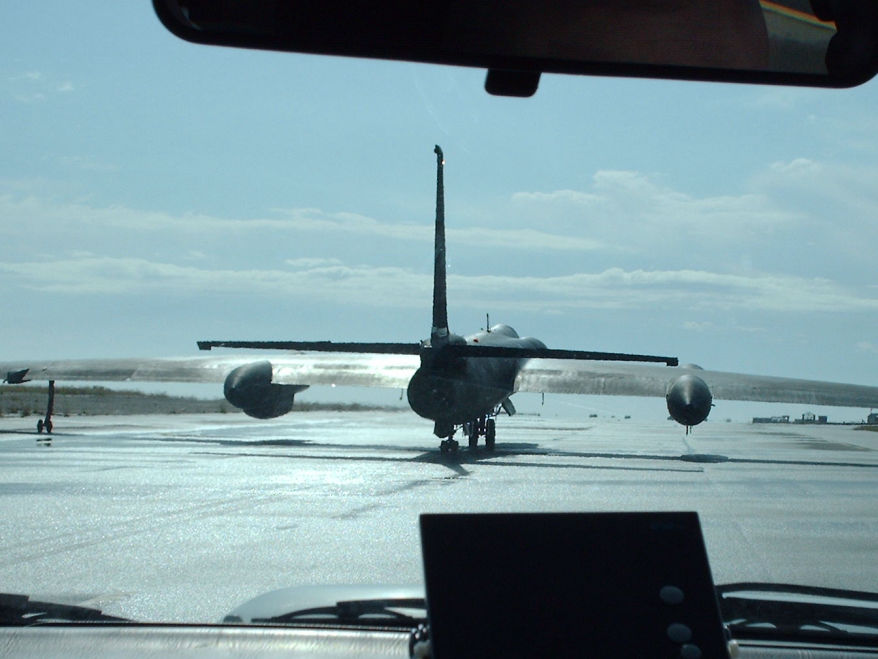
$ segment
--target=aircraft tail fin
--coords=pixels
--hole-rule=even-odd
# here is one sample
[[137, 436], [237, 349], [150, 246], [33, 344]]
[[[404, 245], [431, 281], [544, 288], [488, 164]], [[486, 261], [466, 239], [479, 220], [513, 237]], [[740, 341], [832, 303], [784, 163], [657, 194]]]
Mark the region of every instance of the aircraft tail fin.
[[434, 258], [433, 305], [431, 336], [431, 346], [438, 347], [447, 343], [449, 334], [447, 315], [445, 240], [444, 209], [444, 183], [443, 178], [444, 156], [441, 148], [437, 144], [434, 149], [437, 156], [437, 177]]
[[[444, 347], [444, 353], [449, 357], [527, 359], [541, 358], [548, 359], [659, 362], [674, 366], [678, 364], [677, 357], [539, 348], [508, 347], [465, 344], [449, 345], [449, 333], [447, 314], [444, 205], [444, 185], [443, 178], [444, 156], [441, 148], [437, 144], [433, 150], [437, 157], [437, 179], [434, 260], [433, 309], [430, 343], [432, 348]], [[351, 353], [404, 354], [421, 355], [424, 347], [419, 343], [369, 343], [363, 342], [337, 343], [330, 341], [289, 341], [206, 340], [198, 342], [198, 349], [227, 348]], [[490, 318], [486, 315], [486, 330], [490, 332]], [[509, 400], [506, 412], [515, 413]], [[6, 378], [18, 376], [12, 371]]]

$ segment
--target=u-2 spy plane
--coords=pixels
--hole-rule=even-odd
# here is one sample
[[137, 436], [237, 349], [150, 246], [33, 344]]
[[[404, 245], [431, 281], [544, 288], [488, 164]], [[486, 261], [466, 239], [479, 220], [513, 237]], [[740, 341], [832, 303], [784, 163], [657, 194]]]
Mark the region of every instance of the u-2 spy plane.
[[433, 421], [441, 452], [455, 452], [460, 445], [454, 436], [461, 428], [473, 449], [481, 436], [487, 449], [494, 449], [498, 413], [516, 413], [510, 397], [518, 391], [551, 393], [665, 396], [669, 415], [688, 430], [708, 418], [714, 398], [849, 407], [878, 407], [878, 387], [708, 371], [692, 365], [680, 367], [676, 357], [588, 351], [549, 349], [537, 338], [519, 336], [511, 326], [499, 324], [466, 337], [452, 333], [447, 325], [443, 153], [436, 145], [437, 171], [432, 322], [429, 339], [414, 343], [341, 343], [329, 341], [253, 341], [219, 340], [198, 341], [199, 349], [236, 348], [277, 351], [263, 358], [252, 355], [179, 358], [70, 360], [0, 363], [0, 372], [6, 371], [5, 381], [14, 384], [34, 380], [49, 380], [47, 413], [37, 424], [38, 432], [51, 432], [55, 380], [223, 382], [225, 399], [253, 418], [268, 419], [291, 412], [295, 395], [313, 385], [343, 385], [406, 388], [409, 405], [418, 415]]

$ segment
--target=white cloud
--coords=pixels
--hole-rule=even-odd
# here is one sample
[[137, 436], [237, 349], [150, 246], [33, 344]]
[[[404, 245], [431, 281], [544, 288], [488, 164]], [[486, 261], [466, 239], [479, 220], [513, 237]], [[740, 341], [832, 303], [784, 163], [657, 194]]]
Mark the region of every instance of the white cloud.
[[770, 164], [770, 170], [788, 176], [800, 176], [805, 175], [810, 176], [821, 173], [822, 169], [820, 165], [814, 161], [806, 158], [796, 158], [787, 162], [778, 161]]
[[300, 258], [296, 259], [286, 259], [284, 263], [296, 269], [306, 269], [323, 266], [336, 265], [341, 265], [341, 261], [339, 259], [331, 258]]
[[702, 322], [696, 321], [685, 321], [682, 325], [683, 329], [698, 332], [702, 332], [710, 330], [714, 328], [714, 323], [707, 321]]
[[643, 252], [672, 248], [679, 253], [681, 242], [694, 249], [704, 249], [719, 242], [729, 245], [752, 241], [755, 235], [759, 236], [794, 224], [800, 216], [776, 204], [764, 193], [749, 192], [744, 194], [697, 197], [661, 184], [656, 177], [632, 171], [603, 170], [596, 172], [588, 189], [584, 191], [565, 189], [548, 192], [518, 192], [512, 196], [512, 201], [527, 216], [574, 229], [603, 245], [623, 244]]
[[41, 102], [47, 100], [51, 94], [68, 93], [74, 91], [74, 84], [70, 81], [54, 81], [39, 71], [32, 70], [13, 75], [7, 77], [7, 87], [12, 98], [21, 103], [28, 103]]
[[[0, 273], [16, 280], [24, 287], [46, 292], [68, 294], [131, 295], [149, 293], [159, 293], [169, 296], [183, 296], [208, 293], [257, 295], [272, 298], [277, 296], [333, 299], [350, 302], [364, 302], [394, 306], [404, 305], [405, 298], [417, 292], [421, 301], [430, 290], [430, 278], [425, 275], [417, 275], [399, 268], [351, 267], [328, 262], [297, 270], [265, 269], [208, 269], [143, 259], [99, 256], [32, 263], [0, 263]], [[392, 296], [385, 293], [391, 290], [396, 291]]]
[[23, 80], [34, 82], [41, 80], [43, 78], [43, 74], [38, 71], [28, 71], [20, 74], [14, 75], [9, 77], [9, 80], [13, 82]]
[[513, 202], [535, 202], [568, 203], [581, 205], [598, 204], [602, 202], [602, 197], [598, 195], [569, 189], [563, 189], [547, 193], [545, 192], [517, 192], [512, 195]]
[[878, 243], [878, 167], [859, 167], [826, 162], [802, 156], [771, 163], [749, 181], [746, 188], [738, 194], [694, 195], [667, 185], [661, 177], [633, 171], [599, 170], [582, 190], [528, 191], [514, 194], [511, 201], [519, 224], [552, 228], [554, 232], [587, 237], [604, 246], [616, 248], [617, 263], [603, 261], [602, 265], [646, 266], [666, 270], [685, 268], [748, 274], [778, 270], [800, 274], [827, 272], [850, 283], [861, 282], [874, 271], [874, 245]]
[[[495, 250], [527, 249], [529, 258], [524, 269], [514, 257], [501, 273], [475, 275], [450, 269], [449, 286], [454, 292], [455, 305], [558, 313], [576, 309], [679, 309], [681, 313], [730, 310], [805, 313], [861, 312], [878, 310], [874, 282], [817, 275], [816, 265], [826, 240], [822, 235], [806, 237], [817, 246], [812, 256], [787, 260], [805, 265], [788, 269], [779, 261], [787, 249], [782, 241], [766, 242], [764, 259], [753, 258], [751, 252], [731, 248], [725, 233], [740, 241], [748, 225], [756, 232], [791, 224], [795, 229], [788, 244], [800, 247], [805, 237], [798, 228], [799, 215], [769, 201], [766, 193], [696, 197], [674, 190], [653, 177], [630, 171], [598, 171], [589, 190], [519, 193], [512, 200], [535, 217], [549, 216], [524, 228], [457, 227], [448, 229], [449, 244], [480, 245]], [[203, 292], [240, 292], [272, 298], [310, 298], [356, 304], [422, 307], [432, 286], [430, 272], [387, 266], [351, 265], [350, 251], [333, 251], [332, 242], [369, 246], [368, 255], [389, 254], [381, 263], [395, 263], [390, 241], [432, 242], [432, 224], [386, 223], [362, 214], [304, 209], [286, 210], [268, 218], [235, 219], [197, 213], [173, 214], [55, 199], [12, 191], [0, 196], [0, 225], [12, 254], [35, 253], [28, 245], [40, 244], [40, 258], [28, 263], [0, 262], [1, 284], [69, 294], [116, 294], [158, 291], [175, 296]], [[804, 157], [768, 166], [765, 175], [788, 181], [820, 171], [821, 164]], [[306, 236], [310, 248], [285, 261], [274, 252], [266, 261], [265, 245], [295, 244], [299, 232], [331, 237], [316, 250], [318, 236]], [[584, 271], [581, 261], [554, 256], [598, 251], [603, 245], [639, 244], [641, 254], [602, 249], [599, 260], [589, 258], [593, 272]], [[238, 250], [229, 267], [209, 268], [221, 247], [205, 242], [216, 235]], [[682, 326], [695, 333], [710, 328], [689, 322]]]
[[[599, 272], [544, 277], [483, 275], [473, 276], [451, 274], [448, 278], [449, 292], [456, 306], [536, 311], [667, 308], [669, 304], [682, 311], [735, 310], [782, 312], [853, 312], [878, 310], [878, 298], [866, 296], [824, 279], [771, 275], [743, 276], [688, 270], [666, 271], [625, 270], [612, 268]], [[131, 258], [86, 256], [47, 262], [0, 263], [3, 285], [9, 290], [15, 283], [25, 288], [63, 294], [140, 294], [149, 292], [172, 296], [211, 293], [225, 294], [239, 293], [269, 298], [307, 298], [366, 305], [421, 308], [431, 294], [432, 274], [395, 267], [348, 266], [333, 259], [299, 259], [288, 262], [292, 269], [211, 269]], [[705, 329], [689, 323], [687, 329]]]
[[848, 259], [856, 259], [863, 265], [870, 265], [874, 257], [874, 246], [878, 241], [878, 224], [874, 219], [878, 214], [878, 167], [816, 161], [806, 158], [796, 158], [785, 162], [776, 162], [754, 180], [754, 184], [766, 195], [783, 204], [803, 217], [802, 229], [797, 241], [811, 240], [819, 248], [814, 254], [817, 259], [830, 248]]
[[[303, 232], [373, 237], [404, 241], [433, 242], [433, 224], [386, 223], [367, 216], [346, 212], [330, 213], [311, 208], [282, 210], [282, 217], [236, 219], [224, 218], [198, 213], [172, 214], [134, 209], [123, 206], [99, 207], [79, 202], [58, 202], [35, 196], [24, 197], [7, 193], [0, 196], [0, 226], [14, 232], [45, 233], [47, 226], [54, 234], [68, 226], [73, 233], [85, 226], [102, 226], [134, 231], [201, 235], [207, 233], [221, 234], [264, 232], [266, 236], [270, 232]], [[533, 229], [498, 229], [477, 227], [449, 228], [446, 233], [448, 242], [454, 244], [478, 244], [490, 247], [525, 249], [529, 251], [589, 251], [601, 248], [601, 243], [594, 240]], [[75, 167], [99, 170], [106, 170], [112, 167], [84, 157], [66, 157], [61, 161]]]
[[43, 92], [33, 92], [29, 93], [21, 92], [13, 92], [13, 99], [22, 103], [32, 103], [44, 101], [47, 97]]
[[862, 295], [826, 279], [764, 274], [750, 275], [734, 275], [691, 270], [651, 271], [611, 268], [599, 273], [579, 273], [571, 275], [539, 278], [482, 276], [461, 278], [460, 285], [474, 294], [484, 291], [511, 291], [515, 294], [510, 304], [537, 310], [542, 303], [552, 307], [622, 309], [665, 308], [669, 305], [681, 310], [735, 310], [779, 312], [846, 312], [878, 310], [878, 298]]

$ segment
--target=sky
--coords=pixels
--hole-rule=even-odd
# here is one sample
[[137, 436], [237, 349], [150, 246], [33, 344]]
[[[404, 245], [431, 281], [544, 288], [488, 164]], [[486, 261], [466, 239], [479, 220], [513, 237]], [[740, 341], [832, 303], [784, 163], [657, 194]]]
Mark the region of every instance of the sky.
[[[196, 355], [196, 339], [415, 341], [429, 335], [436, 143], [445, 149], [450, 329], [464, 335], [485, 326], [485, 314], [553, 347], [675, 355], [704, 368], [878, 385], [878, 278], [874, 264], [878, 235], [878, 127], [875, 84], [840, 90], [545, 75], [531, 99], [494, 98], [483, 91], [484, 70], [249, 51], [191, 45], [172, 36], [155, 18], [150, 3], [84, 1], [4, 5], [0, 61], [0, 285], [0, 361], [24, 359]], [[612, 410], [612, 403], [570, 399], [563, 406]], [[777, 413], [801, 413], [796, 406], [768, 406]], [[663, 417], [663, 402], [650, 401], [650, 410]], [[746, 415], [760, 408], [728, 405]]]

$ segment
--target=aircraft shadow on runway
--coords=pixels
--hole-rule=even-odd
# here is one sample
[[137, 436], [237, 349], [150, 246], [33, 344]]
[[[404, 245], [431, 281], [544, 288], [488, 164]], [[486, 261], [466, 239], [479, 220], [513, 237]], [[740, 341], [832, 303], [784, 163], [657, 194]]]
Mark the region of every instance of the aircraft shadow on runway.
[[[299, 448], [330, 449], [341, 452], [347, 450], [357, 453], [352, 455], [328, 454], [286, 453], [223, 452], [203, 451], [202, 454], [248, 457], [376, 462], [417, 462], [442, 465], [461, 476], [469, 475], [467, 466], [478, 465], [510, 467], [528, 467], [570, 469], [684, 472], [702, 472], [702, 467], [670, 466], [578, 464], [566, 462], [521, 460], [522, 455], [545, 458], [603, 459], [617, 461], [652, 461], [701, 464], [740, 463], [790, 466], [847, 467], [878, 469], [878, 463], [861, 462], [791, 459], [737, 458], [714, 454], [688, 453], [680, 455], [556, 450], [534, 442], [511, 442], [497, 443], [493, 452], [480, 447], [474, 449], [462, 448], [455, 453], [444, 453], [422, 444], [407, 446], [403, 444], [358, 444], [325, 442], [303, 439], [270, 438], [264, 439], [226, 439], [217, 437], [167, 436], [132, 434], [119, 441], [130, 441], [206, 445], [221, 447], [283, 449]], [[51, 447], [51, 440], [69, 440], [90, 435], [84, 433], [54, 433], [50, 436], [34, 434], [32, 430], [5, 430], [2, 434], [31, 435], [44, 446]], [[418, 455], [378, 455], [381, 451], [416, 453]], [[376, 455], [363, 454], [373, 450]]]

